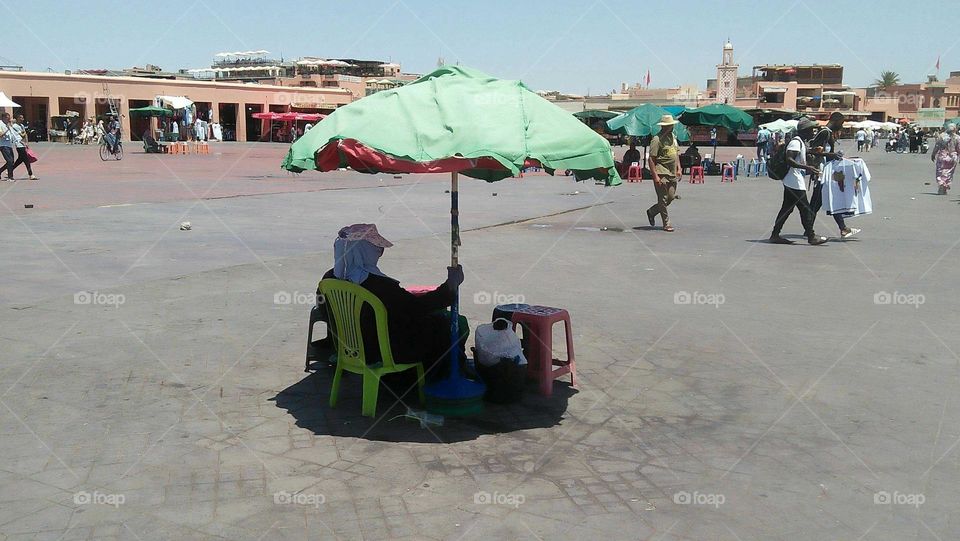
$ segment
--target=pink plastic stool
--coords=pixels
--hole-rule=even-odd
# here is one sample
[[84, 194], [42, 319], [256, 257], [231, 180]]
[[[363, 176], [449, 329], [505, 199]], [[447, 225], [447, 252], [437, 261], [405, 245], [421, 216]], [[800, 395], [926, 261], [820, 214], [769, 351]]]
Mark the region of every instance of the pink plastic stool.
[[[528, 361], [527, 377], [539, 381], [540, 394], [544, 396], [552, 395], [553, 380], [566, 374], [570, 375], [571, 386], [576, 386], [576, 370], [570, 318], [569, 313], [564, 309], [542, 306], [532, 305], [513, 312], [512, 319], [514, 331], [519, 323], [524, 327], [524, 340], [527, 346], [525, 353]], [[553, 358], [552, 337], [553, 324], [564, 322], [567, 350], [567, 360]]]
[[702, 166], [690, 166], [690, 172], [689, 183], [704, 183], [704, 171]]
[[642, 168], [639, 164], [629, 165], [627, 178], [628, 182], [642, 182]]
[[735, 170], [733, 166], [729, 164], [724, 164], [722, 167], [721, 183], [727, 181], [734, 182], [735, 178]]
[[435, 290], [440, 286], [432, 285], [410, 285], [405, 287], [407, 291], [416, 296], [420, 296]]

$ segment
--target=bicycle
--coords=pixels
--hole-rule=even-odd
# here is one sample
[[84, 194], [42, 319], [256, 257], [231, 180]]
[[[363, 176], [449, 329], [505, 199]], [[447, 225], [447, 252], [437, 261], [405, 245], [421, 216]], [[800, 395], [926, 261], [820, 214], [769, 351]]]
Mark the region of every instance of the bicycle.
[[107, 138], [103, 138], [100, 145], [99, 154], [102, 161], [108, 161], [111, 156], [117, 161], [121, 160], [123, 156], [122, 142], [117, 141], [115, 150], [111, 149], [108, 143]]

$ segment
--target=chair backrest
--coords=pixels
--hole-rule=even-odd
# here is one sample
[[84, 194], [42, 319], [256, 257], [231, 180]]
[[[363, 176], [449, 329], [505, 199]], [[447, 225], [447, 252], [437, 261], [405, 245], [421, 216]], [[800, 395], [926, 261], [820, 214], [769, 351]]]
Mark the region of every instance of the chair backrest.
[[389, 339], [387, 313], [382, 301], [369, 291], [361, 286], [348, 281], [333, 279], [320, 280], [319, 286], [330, 317], [334, 319], [333, 331], [337, 347], [337, 362], [344, 362], [346, 366], [362, 367], [367, 363], [361, 326], [361, 312], [364, 305], [370, 306], [374, 313], [377, 334], [383, 367], [392, 367], [394, 363]]

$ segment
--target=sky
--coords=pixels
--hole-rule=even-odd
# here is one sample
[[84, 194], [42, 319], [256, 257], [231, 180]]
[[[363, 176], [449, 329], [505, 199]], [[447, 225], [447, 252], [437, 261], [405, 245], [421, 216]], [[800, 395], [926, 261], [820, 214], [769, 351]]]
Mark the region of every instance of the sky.
[[649, 69], [653, 88], [692, 83], [703, 89], [707, 78], [714, 78], [724, 41], [731, 39], [741, 76], [750, 74], [753, 65], [783, 63], [838, 63], [844, 65], [844, 83], [853, 86], [868, 86], [884, 69], [898, 72], [904, 82], [924, 82], [941, 56], [941, 79], [960, 68], [960, 7], [952, 2], [915, 4], [898, 0], [772, 0], [755, 1], [537, 0], [430, 0], [260, 1], [169, 0], [149, 2], [137, 0], [32, 0], [20, 3], [0, 0], [8, 25], [0, 62], [21, 65], [30, 71], [120, 68], [153, 64], [168, 70], [209, 66], [216, 52], [267, 49], [275, 59], [308, 56], [388, 60], [401, 63], [405, 72], [428, 73], [441, 57], [448, 63], [461, 63], [501, 78], [519, 79], [535, 90], [555, 90], [579, 94], [603, 94], [625, 83], [641, 82]]

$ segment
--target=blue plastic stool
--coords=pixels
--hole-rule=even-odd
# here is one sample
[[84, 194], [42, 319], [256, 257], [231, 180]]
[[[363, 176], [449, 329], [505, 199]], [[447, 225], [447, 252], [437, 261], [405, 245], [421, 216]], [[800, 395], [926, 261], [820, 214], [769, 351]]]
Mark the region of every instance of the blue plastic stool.
[[733, 164], [734, 168], [735, 176], [739, 176], [741, 174], [741, 170], [746, 170], [747, 167], [745, 159], [741, 157], [736, 159], [736, 160]]

